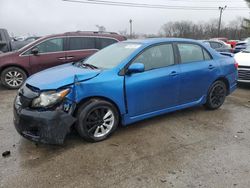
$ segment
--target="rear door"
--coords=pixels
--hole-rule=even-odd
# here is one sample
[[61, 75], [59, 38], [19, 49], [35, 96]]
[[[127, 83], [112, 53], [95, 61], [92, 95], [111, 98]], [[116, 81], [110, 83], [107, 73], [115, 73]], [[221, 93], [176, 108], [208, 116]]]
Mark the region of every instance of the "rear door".
[[[23, 54], [24, 55], [29, 55], [30, 64], [32, 72], [33, 73], [55, 66], [60, 65], [66, 63], [65, 59], [65, 55], [66, 55], [64, 50], [65, 38], [61, 37], [57, 37], [59, 38], [54, 38], [48, 39], [38, 44]], [[38, 49], [38, 53], [37, 55], [33, 55], [31, 50], [35, 48]]]
[[179, 66], [176, 62], [172, 44], [168, 43], [169, 44], [163, 44], [151, 47], [142, 52], [132, 63], [143, 63], [145, 67], [145, 71], [141, 73], [137, 73], [125, 76], [125, 81], [127, 104], [128, 108], [129, 116], [132, 117], [164, 109], [175, 106], [178, 102], [180, 81], [179, 72], [180, 74]]
[[94, 37], [81, 37], [69, 36], [67, 40], [67, 44], [66, 59], [67, 62], [75, 62], [86, 58], [98, 51], [96, 44], [96, 38]]
[[180, 65], [181, 72], [180, 77], [181, 82], [180, 89], [180, 101], [179, 99], [180, 104], [184, 104], [200, 100], [203, 96], [207, 94], [208, 89], [213, 81], [217, 77], [216, 71], [218, 71], [218, 67], [217, 62], [212, 59], [212, 57], [207, 50], [201, 46], [197, 44], [189, 43], [177, 43], [178, 51], [179, 49]]

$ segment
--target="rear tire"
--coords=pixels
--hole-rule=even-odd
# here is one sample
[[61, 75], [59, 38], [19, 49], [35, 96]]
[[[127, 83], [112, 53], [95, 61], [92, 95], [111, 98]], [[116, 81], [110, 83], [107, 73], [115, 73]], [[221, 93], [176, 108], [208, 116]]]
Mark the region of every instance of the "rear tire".
[[119, 122], [119, 115], [118, 111], [114, 105], [109, 102], [102, 100], [96, 99], [92, 99], [86, 103], [81, 106], [78, 111], [77, 116], [76, 128], [81, 137], [87, 141], [92, 142], [97, 142], [102, 141], [106, 139], [115, 131], [118, 126]]
[[27, 78], [27, 76], [25, 72], [21, 69], [17, 67], [9, 67], [5, 69], [1, 72], [1, 82], [3, 85], [5, 87], [9, 89], [16, 89], [20, 88]]
[[205, 105], [205, 107], [211, 110], [214, 110], [220, 108], [224, 102], [227, 94], [227, 90], [226, 86], [224, 82], [219, 80], [219, 81], [214, 82], [210, 88], [209, 93], [208, 91], [207, 101]]

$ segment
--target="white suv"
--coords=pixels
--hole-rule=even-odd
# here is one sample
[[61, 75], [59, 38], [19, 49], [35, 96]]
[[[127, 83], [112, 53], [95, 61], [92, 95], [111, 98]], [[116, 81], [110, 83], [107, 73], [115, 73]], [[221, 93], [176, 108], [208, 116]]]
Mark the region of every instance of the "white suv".
[[249, 45], [246, 49], [236, 54], [235, 55], [234, 57], [239, 66], [238, 69], [238, 82], [241, 82], [250, 83], [250, 47]]

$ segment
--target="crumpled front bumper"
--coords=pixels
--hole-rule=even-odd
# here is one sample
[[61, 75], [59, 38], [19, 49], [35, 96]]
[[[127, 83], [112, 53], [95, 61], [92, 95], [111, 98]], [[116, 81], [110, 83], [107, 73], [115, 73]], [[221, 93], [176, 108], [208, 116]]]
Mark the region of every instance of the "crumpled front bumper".
[[16, 129], [19, 134], [28, 139], [37, 142], [49, 144], [63, 144], [66, 136], [70, 131], [71, 127], [76, 120], [71, 114], [67, 113], [60, 109], [57, 109], [53, 111], [40, 111], [32, 109], [27, 108], [23, 108], [19, 101], [17, 96], [14, 103], [14, 124]]

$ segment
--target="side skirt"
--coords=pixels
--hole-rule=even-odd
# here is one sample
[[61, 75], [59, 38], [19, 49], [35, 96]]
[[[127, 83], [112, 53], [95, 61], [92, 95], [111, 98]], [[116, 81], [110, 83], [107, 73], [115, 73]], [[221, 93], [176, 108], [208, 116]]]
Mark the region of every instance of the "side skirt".
[[207, 96], [204, 96], [199, 99], [199, 100], [192, 102], [176, 106], [160, 110], [159, 110], [152, 112], [146, 113], [141, 115], [129, 117], [129, 113], [124, 115], [122, 118], [122, 125], [124, 125], [125, 126], [135, 122], [143, 120], [149, 118], [157, 116], [171, 112], [187, 108], [191, 107], [196, 106], [202, 105], [206, 103], [206, 100]]

